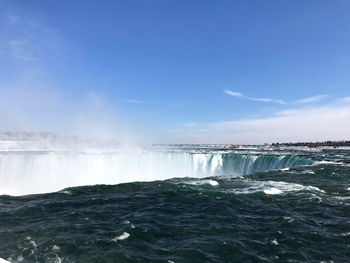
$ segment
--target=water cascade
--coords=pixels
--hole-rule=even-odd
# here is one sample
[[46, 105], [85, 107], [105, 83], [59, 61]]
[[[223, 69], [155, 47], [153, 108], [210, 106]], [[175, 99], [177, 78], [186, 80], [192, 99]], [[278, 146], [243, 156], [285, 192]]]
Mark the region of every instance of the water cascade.
[[271, 170], [304, 165], [313, 163], [310, 159], [301, 155], [287, 155], [269, 154], [205, 153], [171, 152], [144, 151], [121, 153], [93, 153], [71, 152], [29, 152], [0, 152], [0, 194], [9, 194], [13, 195], [57, 191], [70, 186], [102, 184], [115, 184], [127, 182], [162, 180], [177, 177], [205, 177], [219, 175], [227, 175], [238, 176]]

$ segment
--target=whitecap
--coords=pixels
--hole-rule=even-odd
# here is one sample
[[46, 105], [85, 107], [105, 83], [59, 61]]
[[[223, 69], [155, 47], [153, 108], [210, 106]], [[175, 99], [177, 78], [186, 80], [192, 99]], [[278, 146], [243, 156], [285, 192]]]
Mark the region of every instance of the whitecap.
[[212, 186], [217, 186], [220, 184], [217, 181], [213, 180], [193, 180], [184, 182], [183, 183], [191, 185], [204, 185], [208, 184]]
[[239, 185], [239, 188], [230, 190], [228, 191], [237, 194], [250, 194], [259, 192], [263, 192], [266, 194], [280, 194], [284, 193], [304, 191], [317, 192], [326, 193], [317, 187], [311, 186], [305, 186], [300, 184], [290, 183], [279, 181], [260, 181], [246, 180], [242, 180], [243, 185]]
[[33, 241], [29, 235], [27, 238], [26, 236], [26, 240], [30, 241], [29, 242], [33, 247], [35, 250], [37, 247], [37, 245], [34, 240]]
[[209, 180], [208, 183], [213, 186], [218, 186], [219, 184], [217, 181], [213, 180]]
[[67, 190], [63, 190], [58, 193], [60, 193], [68, 195], [72, 195], [73, 194], [69, 191]]
[[264, 189], [264, 193], [268, 195], [274, 195], [281, 194], [284, 192], [279, 189], [273, 187], [273, 188]]
[[122, 235], [116, 237], [111, 240], [112, 241], [117, 242], [115, 241], [123, 240], [127, 239], [130, 235], [129, 233], [125, 232], [122, 233], [124, 234], [120, 234]]
[[277, 240], [275, 239], [274, 238], [271, 242], [271, 244], [276, 245], [278, 245], [279, 244]]
[[56, 253], [60, 251], [60, 247], [56, 245], [55, 244], [52, 248], [53, 252], [57, 252]]
[[4, 259], [0, 258], [0, 263], [12, 263]]
[[305, 174], [315, 174], [315, 172], [311, 170], [306, 170], [301, 173]]
[[287, 168], [283, 168], [279, 170], [281, 171], [289, 171], [291, 169], [288, 167]]
[[335, 196], [334, 199], [341, 200], [350, 200], [350, 196]]
[[61, 260], [64, 260], [57, 255], [54, 256], [56, 256], [55, 259], [54, 263], [62, 263], [63, 261]]
[[323, 161], [318, 161], [313, 164], [316, 165], [317, 166], [318, 165], [327, 164], [331, 164], [338, 165], [342, 163], [331, 161], [321, 160]]

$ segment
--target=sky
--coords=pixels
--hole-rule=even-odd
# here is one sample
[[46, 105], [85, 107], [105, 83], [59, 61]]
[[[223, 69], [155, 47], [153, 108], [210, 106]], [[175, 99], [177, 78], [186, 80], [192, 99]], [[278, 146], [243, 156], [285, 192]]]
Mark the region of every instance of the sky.
[[279, 142], [338, 140], [350, 140], [350, 15], [350, 0], [271, 0], [211, 1], [207, 0], [91, 1], [48, 1], [40, 0], [26, 1], [0, 0], [0, 131], [44, 131], [93, 137], [110, 138], [148, 143], [212, 143], [257, 144]]

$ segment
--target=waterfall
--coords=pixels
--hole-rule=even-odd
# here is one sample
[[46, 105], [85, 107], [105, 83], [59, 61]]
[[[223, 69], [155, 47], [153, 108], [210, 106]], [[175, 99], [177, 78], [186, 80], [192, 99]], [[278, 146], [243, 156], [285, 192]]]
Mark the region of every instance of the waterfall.
[[66, 187], [83, 185], [106, 184], [115, 184], [127, 182], [162, 180], [177, 177], [205, 177], [219, 175], [243, 175], [283, 168], [311, 164], [311, 160], [301, 155], [292, 155], [232, 153], [206, 153], [174, 152], [144, 151], [120, 153], [93, 153], [71, 152], [54, 152], [50, 151], [36, 152], [0, 152], [0, 194], [9, 194], [13, 195], [57, 191]]

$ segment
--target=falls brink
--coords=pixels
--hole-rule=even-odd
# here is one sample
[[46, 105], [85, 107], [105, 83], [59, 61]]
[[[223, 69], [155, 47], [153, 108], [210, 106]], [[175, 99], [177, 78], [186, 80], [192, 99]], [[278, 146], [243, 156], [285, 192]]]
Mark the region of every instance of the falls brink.
[[177, 177], [205, 177], [219, 175], [230, 175], [237, 176], [290, 167], [311, 164], [311, 160], [304, 156], [300, 155], [257, 154], [217, 153], [164, 152], [163, 152], [144, 151], [135, 153], [88, 153], [66, 152], [0, 152], [0, 194], [23, 195], [23, 194], [40, 193], [56, 191], [72, 186], [103, 184], [115, 184], [127, 182], [162, 180]]

